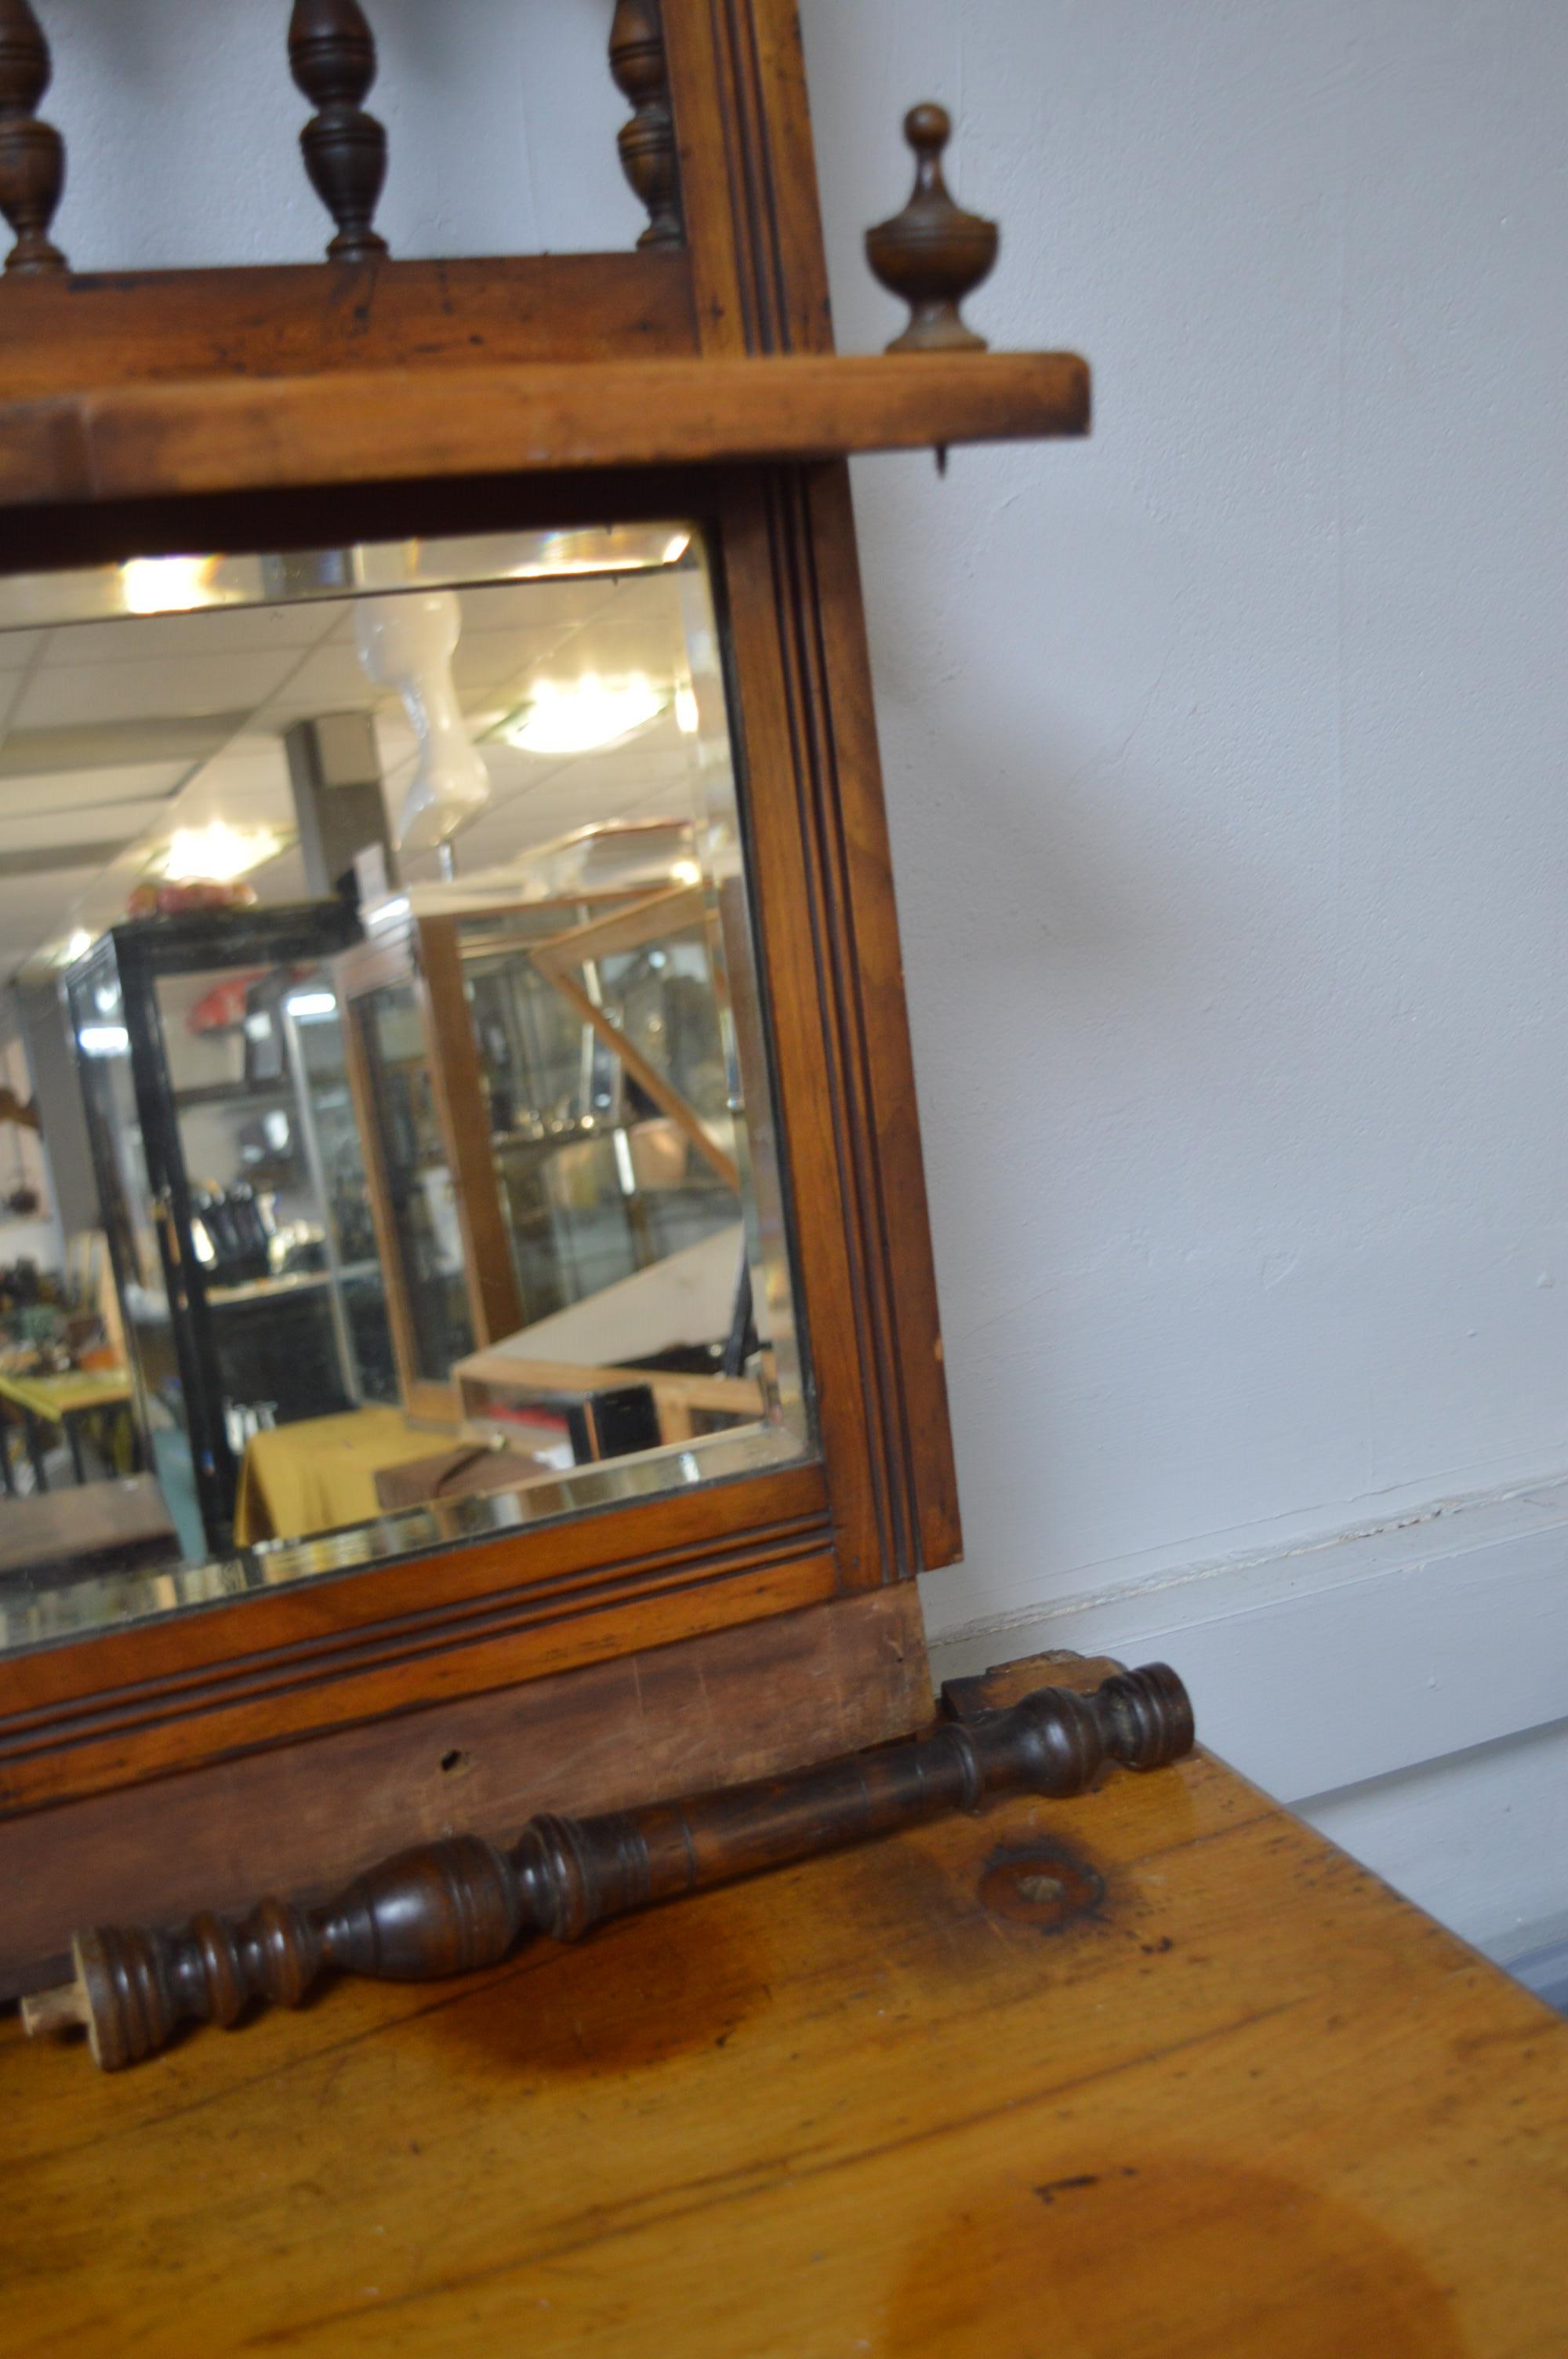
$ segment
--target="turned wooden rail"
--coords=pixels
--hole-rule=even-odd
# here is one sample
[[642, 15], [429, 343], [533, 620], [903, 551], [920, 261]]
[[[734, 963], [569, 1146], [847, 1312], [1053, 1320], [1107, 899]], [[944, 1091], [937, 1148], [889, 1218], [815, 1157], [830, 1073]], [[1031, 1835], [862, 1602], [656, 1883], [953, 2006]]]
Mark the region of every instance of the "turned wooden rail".
[[850, 1756], [783, 1777], [578, 1821], [548, 1814], [533, 1819], [508, 1851], [471, 1834], [415, 1847], [366, 1872], [330, 1903], [308, 1908], [268, 1898], [239, 1924], [203, 1913], [181, 1933], [102, 1928], [74, 1940], [74, 1983], [22, 2003], [29, 2036], [85, 2025], [94, 2059], [105, 2071], [124, 2068], [160, 2049], [186, 2020], [234, 2025], [255, 2000], [298, 2006], [328, 1970], [401, 1982], [441, 1978], [495, 1965], [526, 1932], [572, 1942], [603, 1921], [681, 1895], [813, 1856], [1017, 1790], [1063, 1799], [1087, 1790], [1108, 1761], [1145, 1771], [1184, 1757], [1195, 1742], [1191, 1703], [1176, 1674], [1162, 1664], [1108, 1679], [1091, 1696], [1045, 1687], [1015, 1704], [875, 1752]]

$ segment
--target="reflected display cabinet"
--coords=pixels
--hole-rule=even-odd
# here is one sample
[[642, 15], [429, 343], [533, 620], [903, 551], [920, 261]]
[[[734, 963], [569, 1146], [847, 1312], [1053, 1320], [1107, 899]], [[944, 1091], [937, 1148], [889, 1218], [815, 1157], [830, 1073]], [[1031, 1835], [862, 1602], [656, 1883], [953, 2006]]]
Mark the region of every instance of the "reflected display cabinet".
[[288, 1426], [381, 1395], [389, 1375], [384, 1279], [365, 1223], [366, 1188], [328, 964], [360, 931], [351, 910], [332, 903], [142, 919], [111, 928], [64, 979], [103, 1230], [108, 1238], [145, 1459], [155, 1470], [189, 1564], [198, 1567], [232, 1551], [242, 1437], [257, 1421]]
[[[299, 0], [289, 30], [311, 179], [335, 222], [325, 263], [74, 278], [52, 238], [60, 140], [46, 123], [46, 6], [0, 11], [22, 113], [0, 122], [0, 199], [17, 239], [0, 291], [0, 632], [81, 673], [108, 633], [147, 685], [221, 654], [230, 701], [187, 683], [157, 725], [183, 746], [229, 712], [231, 740], [201, 740], [202, 777], [243, 833], [299, 726], [314, 730], [320, 794], [275, 830], [297, 897], [362, 881], [341, 940], [314, 951], [343, 1022], [297, 1167], [321, 1238], [323, 1396], [287, 1426], [241, 1431], [259, 1396], [223, 1373], [218, 1287], [196, 1244], [197, 1183], [238, 1177], [171, 1152], [167, 1083], [156, 1151], [134, 1048], [84, 1076], [102, 1142], [117, 1121], [121, 1286], [185, 1303], [193, 1355], [137, 1350], [147, 1402], [204, 1397], [205, 1556], [157, 1581], [0, 1596], [0, 1995], [43, 1985], [81, 1926], [327, 1892], [390, 1849], [459, 1823], [497, 1834], [542, 1808], [592, 1811], [798, 1767], [914, 1730], [933, 1709], [914, 1577], [958, 1556], [957, 1499], [847, 461], [855, 454], [1085, 433], [1088, 373], [1072, 353], [986, 352], [957, 310], [995, 249], [942, 186], [938, 111], [911, 117], [918, 195], [873, 243], [873, 265], [914, 314], [893, 352], [846, 358], [834, 350], [798, 27], [789, 0], [605, 0], [611, 71], [630, 109], [621, 160], [648, 218], [633, 251], [433, 262], [392, 259], [373, 227], [385, 136], [363, 106], [374, 69], [372, 5]], [[354, 1477], [299, 1538], [230, 1542], [214, 1414], [247, 1473]], [[547, 842], [657, 821], [676, 846], [647, 874], [540, 884]], [[532, 1433], [530, 1467], [503, 1489], [388, 1504], [395, 1476], [454, 1446], [468, 1454]], [[637, 1394], [635, 1447], [566, 1446], [573, 1401]], [[384, 1345], [347, 1308], [354, 1270], [384, 1291]], [[393, 858], [372, 891], [352, 825], [378, 832]], [[895, 206], [908, 177], [892, 125], [875, 125]]]

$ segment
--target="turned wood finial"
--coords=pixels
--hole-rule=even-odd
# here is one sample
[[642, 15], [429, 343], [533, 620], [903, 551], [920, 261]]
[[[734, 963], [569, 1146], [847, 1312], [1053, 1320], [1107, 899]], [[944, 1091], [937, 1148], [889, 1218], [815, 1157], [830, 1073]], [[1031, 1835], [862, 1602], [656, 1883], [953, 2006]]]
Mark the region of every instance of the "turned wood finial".
[[38, 118], [37, 110], [51, 81], [52, 68], [48, 41], [27, 0], [0, 0], [0, 209], [17, 237], [4, 265], [7, 273], [38, 274], [65, 270], [66, 259], [48, 233], [63, 190], [65, 168], [65, 146], [57, 129]]
[[958, 208], [946, 189], [940, 158], [951, 135], [951, 119], [941, 106], [927, 103], [913, 108], [903, 121], [904, 136], [916, 156], [916, 179], [912, 197], [903, 212], [867, 232], [866, 247], [871, 268], [882, 286], [912, 306], [912, 324], [887, 347], [892, 352], [946, 352], [986, 349], [986, 340], [970, 331], [961, 320], [958, 305], [989, 274], [998, 255], [999, 233], [996, 223]]
[[407, 1982], [468, 1973], [499, 1962], [526, 1931], [574, 1942], [602, 1921], [724, 1882], [1022, 1790], [1062, 1799], [1087, 1791], [1108, 1760], [1145, 1771], [1180, 1760], [1194, 1745], [1193, 1708], [1176, 1674], [1160, 1664], [1108, 1679], [1091, 1695], [1043, 1688], [1014, 1704], [893, 1745], [752, 1785], [578, 1821], [546, 1814], [532, 1819], [509, 1850], [470, 1834], [408, 1849], [357, 1877], [333, 1900], [309, 1908], [268, 1899], [239, 1923], [203, 1913], [180, 1933], [106, 1927], [76, 1938], [73, 1984], [23, 2002], [23, 2025], [30, 2037], [85, 2025], [96, 2062], [113, 2071], [156, 2053], [187, 2020], [233, 2026], [256, 2000], [297, 2006], [326, 1971]]
[[376, 77], [377, 62], [373, 35], [358, 0], [296, 0], [288, 37], [291, 70], [297, 87], [318, 110], [300, 135], [304, 159], [313, 187], [337, 223], [337, 234], [327, 248], [330, 259], [358, 262], [387, 253], [386, 242], [371, 226], [387, 169], [387, 136], [382, 124], [364, 110], [363, 102]]
[[667, 73], [660, 0], [618, 0], [609, 45], [612, 79], [636, 112], [617, 136], [621, 162], [629, 183], [650, 214], [650, 223], [638, 240], [639, 247], [680, 247], [684, 242], [675, 131]]

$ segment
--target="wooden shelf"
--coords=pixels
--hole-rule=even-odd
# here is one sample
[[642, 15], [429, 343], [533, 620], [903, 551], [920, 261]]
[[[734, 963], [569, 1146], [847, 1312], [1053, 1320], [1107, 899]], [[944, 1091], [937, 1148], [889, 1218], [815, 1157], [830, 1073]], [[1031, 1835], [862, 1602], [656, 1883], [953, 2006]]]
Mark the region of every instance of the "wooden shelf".
[[431, 478], [755, 461], [800, 461], [871, 451], [1086, 434], [1090, 412], [1088, 366], [1073, 353], [983, 353], [927, 355], [663, 358], [339, 373], [333, 375], [122, 386], [0, 406], [0, 506], [21, 508], [172, 495]]

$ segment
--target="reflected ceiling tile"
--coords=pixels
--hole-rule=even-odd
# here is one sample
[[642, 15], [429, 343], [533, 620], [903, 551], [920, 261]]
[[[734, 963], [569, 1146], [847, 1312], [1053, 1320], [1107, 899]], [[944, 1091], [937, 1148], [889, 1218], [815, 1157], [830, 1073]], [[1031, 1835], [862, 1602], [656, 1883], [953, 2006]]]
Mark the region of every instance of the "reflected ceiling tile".
[[119, 849], [165, 819], [170, 807], [166, 799], [120, 803], [103, 809], [71, 811], [42, 807], [27, 815], [11, 812], [5, 796], [0, 793], [0, 858], [10, 852], [54, 847], [59, 851], [62, 864], [74, 861], [73, 843], [87, 839], [90, 848], [101, 848], [105, 838], [114, 838], [114, 849]]
[[265, 719], [279, 723], [297, 718], [315, 718], [337, 711], [367, 711], [381, 701], [381, 693], [367, 679], [353, 645], [333, 643], [315, 649], [293, 673], [276, 686], [266, 701]]
[[[330, 631], [343, 608], [337, 601], [319, 605], [304, 602], [297, 604], [252, 608], [212, 609], [199, 613], [142, 617], [130, 616], [57, 627], [45, 662], [48, 669], [74, 665], [277, 652], [295, 655], [314, 647]], [[0, 667], [5, 664], [5, 635], [0, 635]]]
[[189, 772], [188, 763], [178, 762], [163, 764], [136, 764], [119, 768], [98, 768], [21, 777], [0, 776], [0, 823], [35, 812], [82, 811], [129, 803], [143, 803], [171, 794]]
[[505, 630], [535, 636], [541, 642], [557, 641], [609, 605], [614, 597], [614, 583], [602, 577], [574, 582], [494, 583], [460, 590], [465, 634]]
[[42, 630], [0, 631], [0, 674], [27, 669], [42, 646], [49, 634]]
[[0, 777], [100, 768], [115, 772], [139, 765], [179, 762], [183, 770], [217, 752], [248, 714], [230, 712], [204, 718], [87, 723], [46, 729], [12, 729], [0, 748]]
[[291, 653], [158, 659], [139, 663], [81, 665], [40, 669], [29, 679], [15, 717], [19, 726], [41, 729], [130, 721], [149, 722], [216, 716], [253, 709], [279, 689], [294, 664]]

